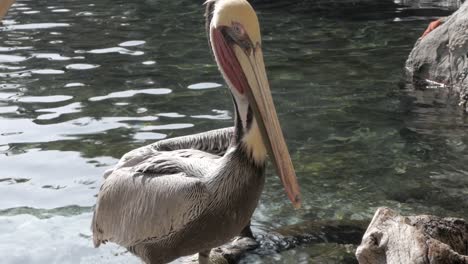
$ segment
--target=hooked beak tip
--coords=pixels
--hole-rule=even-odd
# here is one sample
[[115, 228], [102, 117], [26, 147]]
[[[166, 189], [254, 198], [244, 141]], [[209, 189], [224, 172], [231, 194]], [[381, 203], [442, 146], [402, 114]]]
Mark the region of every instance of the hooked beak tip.
[[301, 207], [301, 205], [302, 201], [300, 196], [299, 194], [295, 196], [293, 202], [292, 200], [293, 206], [296, 209], [300, 209]]

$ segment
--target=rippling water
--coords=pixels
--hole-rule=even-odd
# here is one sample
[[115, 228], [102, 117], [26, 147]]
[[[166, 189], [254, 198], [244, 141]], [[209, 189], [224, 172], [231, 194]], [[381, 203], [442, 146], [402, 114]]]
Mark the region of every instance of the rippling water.
[[[188, 0], [166, 1], [149, 0], [130, 3], [126, 1], [18, 0], [0, 30], [0, 251], [3, 263], [139, 263], [119, 246], [107, 245], [98, 250], [92, 249], [90, 218], [103, 171], [115, 164], [122, 154], [134, 148], [162, 139], [230, 126], [232, 122], [231, 100], [209, 52], [204, 32], [201, 2]], [[415, 8], [390, 7], [377, 11], [354, 12], [352, 16], [344, 18], [282, 8], [260, 7], [259, 13], [264, 37], [264, 54], [277, 108], [294, 161], [304, 197], [303, 209], [294, 211], [288, 202], [276, 177], [268, 177], [266, 187], [254, 219], [255, 230], [259, 231], [304, 221], [348, 219], [369, 219], [378, 206], [388, 206], [410, 214], [425, 213], [468, 218], [468, 153], [467, 118], [435, 91], [413, 94], [401, 89], [404, 61], [412, 46], [432, 17], [448, 11], [432, 8], [433, 12], [417, 13]], [[250, 257], [259, 263], [289, 263], [346, 262], [334, 253], [342, 246], [325, 244], [301, 247], [293, 251], [266, 257]]]

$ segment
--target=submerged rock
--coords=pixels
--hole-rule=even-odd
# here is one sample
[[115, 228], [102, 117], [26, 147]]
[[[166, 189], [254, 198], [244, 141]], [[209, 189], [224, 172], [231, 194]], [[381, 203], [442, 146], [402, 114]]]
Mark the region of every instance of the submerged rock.
[[406, 63], [406, 67], [408, 76], [415, 86], [417, 88], [425, 89], [432, 82], [443, 84], [441, 87], [448, 88], [447, 92], [452, 93], [459, 97], [460, 104], [467, 112], [468, 90], [468, 0], [454, 14], [449, 17], [443, 19], [443, 24], [438, 27], [424, 37], [419, 39], [412, 50]]
[[[264, 258], [265, 263], [270, 263], [269, 255], [276, 259], [279, 252], [289, 251], [300, 246], [303, 248], [308, 244], [310, 248], [310, 258], [316, 260], [311, 263], [319, 262], [322, 263], [325, 259], [334, 259], [337, 261], [349, 263], [357, 263], [352, 254], [355, 250], [356, 245], [360, 243], [366, 227], [369, 223], [368, 221], [350, 220], [336, 221], [331, 220], [327, 221], [309, 221], [289, 226], [285, 226], [269, 232], [261, 231], [253, 238], [252, 234], [243, 234], [229, 243], [212, 250], [210, 256], [210, 261], [215, 264], [227, 264], [250, 263], [255, 262], [255, 259]], [[286, 263], [296, 263], [298, 258], [292, 258]], [[184, 264], [192, 263], [191, 260], [196, 259], [196, 256], [192, 256], [188, 262], [183, 262]], [[330, 253], [332, 256], [325, 256]], [[296, 255], [293, 251], [292, 255]]]

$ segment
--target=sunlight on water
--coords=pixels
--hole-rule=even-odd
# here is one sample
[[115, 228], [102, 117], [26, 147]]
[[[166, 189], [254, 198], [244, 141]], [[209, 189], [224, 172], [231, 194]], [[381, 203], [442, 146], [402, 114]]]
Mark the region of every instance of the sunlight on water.
[[22, 30], [30, 30], [43, 29], [47, 29], [61, 27], [69, 27], [70, 25], [71, 24], [63, 23], [35, 23], [33, 24], [26, 24], [10, 25], [6, 26], [3, 30], [7, 31]]
[[121, 98], [125, 98], [132, 97], [139, 94], [159, 95], [163, 95], [171, 93], [172, 91], [171, 89], [159, 88], [155, 89], [151, 89], [133, 90], [128, 90], [120, 92], [117, 92], [111, 93], [105, 96], [101, 96], [93, 97], [89, 98], [90, 101], [100, 101], [108, 99]]
[[0, 63], [6, 63], [19, 62], [23, 61], [27, 59], [26, 57], [11, 55], [0, 55]]
[[221, 87], [223, 85], [216, 83], [196, 83], [198, 84], [193, 84], [188, 86], [188, 89], [198, 90], [205, 89], [209, 89]]
[[55, 95], [51, 96], [24, 96], [18, 99], [18, 102], [29, 103], [51, 103], [67, 101], [73, 98], [72, 96], [60, 95]]
[[60, 117], [62, 114], [79, 113], [83, 107], [83, 103], [76, 102], [68, 105], [53, 108], [41, 109], [35, 110], [35, 112], [40, 112], [38, 113], [44, 112], [48, 114], [42, 114], [37, 117], [38, 120], [44, 120], [56, 118]]
[[70, 64], [65, 67], [65, 68], [70, 70], [88, 70], [93, 69], [99, 67], [100, 67], [100, 65], [92, 64]]
[[137, 56], [142, 55], [145, 53], [141, 51], [132, 51], [125, 48], [117, 47], [112, 47], [110, 48], [96, 49], [88, 51], [90, 53], [98, 54], [115, 53], [132, 55]]
[[146, 126], [141, 129], [143, 131], [162, 130], [169, 130], [178, 129], [189, 128], [195, 126], [192, 124], [186, 124], [180, 123], [182, 124], [172, 124], [153, 126]]
[[146, 41], [141, 41], [136, 40], [132, 41], [126, 41], [119, 44], [119, 46], [124, 47], [129, 47], [142, 45], [146, 43]]

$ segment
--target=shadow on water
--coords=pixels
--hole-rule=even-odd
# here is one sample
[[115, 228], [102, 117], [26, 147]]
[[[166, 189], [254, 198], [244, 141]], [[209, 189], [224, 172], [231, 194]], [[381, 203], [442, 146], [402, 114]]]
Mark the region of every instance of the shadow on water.
[[[0, 253], [7, 263], [62, 263], [74, 258], [77, 263], [138, 263], [124, 250], [110, 245], [98, 250], [91, 249], [89, 222], [103, 171], [113, 165], [122, 154], [134, 148], [162, 139], [230, 126], [232, 122], [231, 101], [207, 46], [201, 1], [186, 0], [164, 1], [18, 0], [0, 30], [0, 191]], [[294, 6], [258, 5], [263, 37], [265, 61], [278, 112], [293, 158], [304, 196], [303, 210], [294, 211], [285, 198], [279, 182], [269, 170], [263, 197], [254, 216], [254, 226], [258, 232], [307, 221], [368, 220], [378, 206], [388, 206], [409, 214], [425, 213], [465, 217], [468, 204], [466, 117], [435, 95], [436, 101], [427, 94], [410, 93], [399, 88], [402, 78], [404, 62], [415, 41], [433, 17], [448, 13], [451, 7], [436, 5], [433, 1], [424, 6], [410, 2], [349, 9], [336, 5], [331, 12], [301, 3]], [[256, 256], [252, 263], [311, 263], [352, 259], [353, 247], [334, 244], [318, 244], [271, 256]]]

